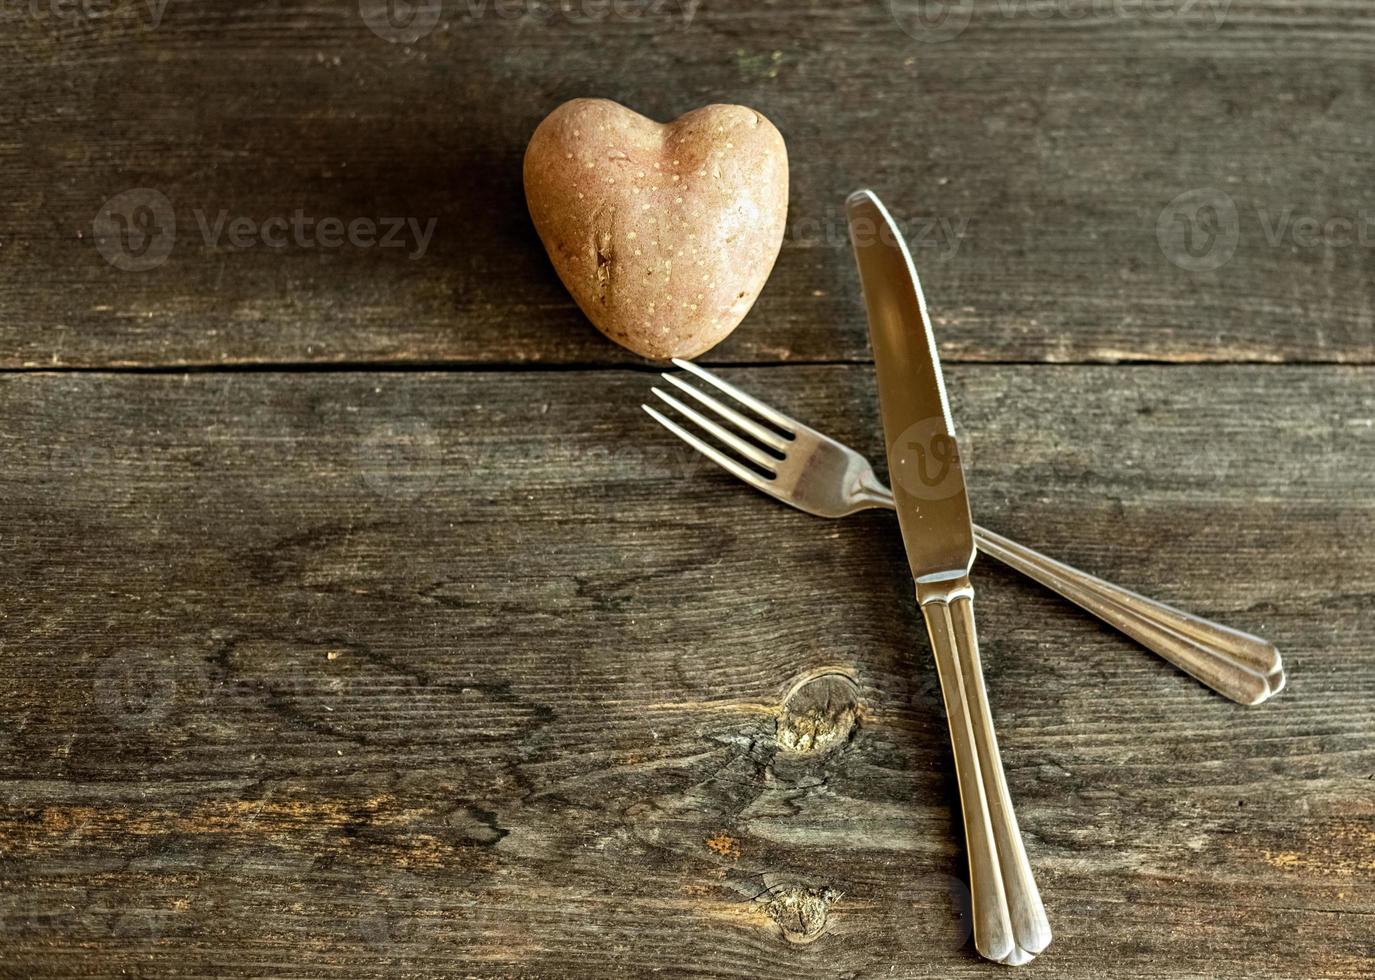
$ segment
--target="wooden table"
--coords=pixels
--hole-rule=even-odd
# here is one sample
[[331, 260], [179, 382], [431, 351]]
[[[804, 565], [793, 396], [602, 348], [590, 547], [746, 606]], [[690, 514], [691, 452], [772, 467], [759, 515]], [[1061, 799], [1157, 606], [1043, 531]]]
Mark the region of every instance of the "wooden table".
[[[828, 523], [780, 507], [696, 459], [638, 412], [655, 374], [587, 326], [553, 275], [524, 214], [518, 161], [536, 121], [566, 97], [601, 94], [663, 119], [708, 101], [744, 102], [769, 115], [789, 140], [793, 178], [790, 229], [773, 277], [746, 324], [702, 362], [878, 459], [881, 448], [865, 326], [839, 205], [859, 185], [877, 188], [907, 229], [932, 302], [980, 522], [1086, 569], [1277, 642], [1292, 676], [1284, 694], [1256, 709], [1230, 704], [1050, 594], [985, 560], [975, 569], [991, 697], [1020, 823], [1058, 938], [1027, 973], [1056, 978], [1365, 978], [1375, 973], [1375, 504], [1374, 16], [1365, 5], [1327, 0], [1216, 4], [977, 4], [940, 23], [882, 3], [474, 0], [386, 15], [376, 2], [5, 4], [0, 285], [0, 975], [7, 977], [992, 977], [965, 943], [963, 846], [940, 696], [892, 517], [878, 512]], [[386, 218], [414, 221], [385, 246]]]

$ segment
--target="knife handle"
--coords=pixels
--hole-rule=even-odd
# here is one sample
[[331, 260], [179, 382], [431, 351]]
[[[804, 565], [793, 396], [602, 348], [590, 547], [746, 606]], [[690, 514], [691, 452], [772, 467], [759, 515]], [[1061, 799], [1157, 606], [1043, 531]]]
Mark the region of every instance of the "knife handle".
[[1246, 705], [1258, 704], [1282, 690], [1287, 680], [1277, 648], [1264, 639], [1230, 628], [1141, 595], [1081, 571], [991, 531], [976, 527], [976, 542], [980, 550], [1065, 597], [1153, 651], [1200, 682], [1231, 699]]
[[967, 578], [935, 585], [919, 584], [918, 595], [936, 662], [949, 726], [969, 855], [975, 948], [985, 957], [1011, 966], [1027, 963], [1050, 943], [1051, 929], [1021, 839], [1001, 761], [981, 669], [972, 603], [973, 593]]

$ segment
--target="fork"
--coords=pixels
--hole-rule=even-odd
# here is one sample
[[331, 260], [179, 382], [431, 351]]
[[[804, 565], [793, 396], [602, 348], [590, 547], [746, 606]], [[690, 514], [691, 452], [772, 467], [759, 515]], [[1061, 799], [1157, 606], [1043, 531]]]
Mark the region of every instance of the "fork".
[[[648, 404], [641, 406], [649, 415], [683, 441], [749, 485], [809, 514], [836, 519], [870, 508], [894, 509], [892, 491], [878, 480], [869, 461], [853, 449], [805, 425], [687, 360], [674, 359], [673, 364], [702, 380], [758, 417], [754, 419], [676, 376], [665, 372], [661, 377], [715, 416], [711, 417], [664, 390], [652, 389], [658, 398], [751, 465], [734, 458]], [[1277, 648], [1266, 640], [1183, 611], [1091, 575], [977, 525], [974, 536], [979, 550], [1066, 598], [1154, 652], [1211, 689], [1244, 705], [1257, 705], [1282, 690], [1287, 680]]]

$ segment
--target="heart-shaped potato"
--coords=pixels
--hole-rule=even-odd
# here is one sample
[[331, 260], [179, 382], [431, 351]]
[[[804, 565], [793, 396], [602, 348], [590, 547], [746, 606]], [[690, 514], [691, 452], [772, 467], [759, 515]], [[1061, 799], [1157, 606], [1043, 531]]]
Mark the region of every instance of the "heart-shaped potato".
[[747, 314], [766, 281], [780, 249], [786, 221], [788, 174], [786, 150], [779, 131], [759, 113], [739, 105], [708, 105], [662, 125], [609, 100], [575, 99], [556, 108], [535, 130], [524, 157], [524, 184], [531, 218], [562, 282], [589, 319], [609, 338], [648, 358], [695, 357], [725, 339]]

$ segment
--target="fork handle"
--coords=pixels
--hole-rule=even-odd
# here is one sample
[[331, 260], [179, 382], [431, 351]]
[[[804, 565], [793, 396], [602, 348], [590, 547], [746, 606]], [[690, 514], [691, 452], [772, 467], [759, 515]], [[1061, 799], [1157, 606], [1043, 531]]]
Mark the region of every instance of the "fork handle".
[[988, 530], [976, 527], [976, 542], [980, 550], [1065, 597], [1158, 654], [1211, 689], [1245, 705], [1259, 704], [1285, 687], [1286, 678], [1279, 653], [1273, 644], [1253, 635], [1218, 624], [1141, 595], [1081, 571]]
[[948, 720], [967, 842], [975, 945], [982, 956], [1011, 966], [1027, 963], [1051, 942], [1051, 930], [1021, 839], [1001, 761], [982, 674], [972, 605], [973, 593], [966, 577], [952, 584], [918, 585], [918, 597], [931, 641]]

